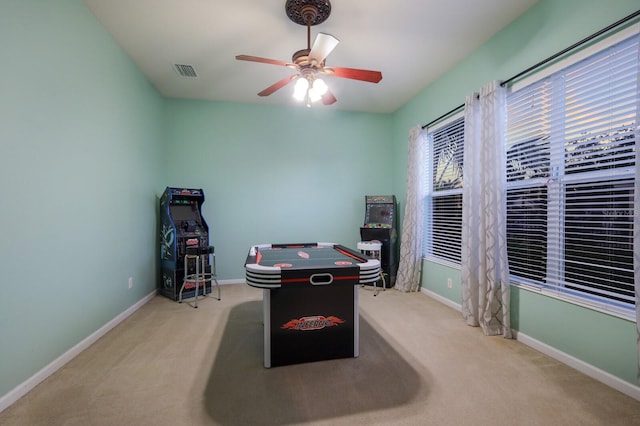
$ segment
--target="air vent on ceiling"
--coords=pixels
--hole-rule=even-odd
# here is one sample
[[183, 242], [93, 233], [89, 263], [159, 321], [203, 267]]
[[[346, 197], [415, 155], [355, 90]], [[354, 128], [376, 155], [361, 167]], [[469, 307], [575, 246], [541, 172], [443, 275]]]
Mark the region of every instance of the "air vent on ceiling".
[[187, 77], [197, 77], [197, 75], [194, 68], [190, 65], [180, 64], [174, 64], [174, 67], [180, 76]]

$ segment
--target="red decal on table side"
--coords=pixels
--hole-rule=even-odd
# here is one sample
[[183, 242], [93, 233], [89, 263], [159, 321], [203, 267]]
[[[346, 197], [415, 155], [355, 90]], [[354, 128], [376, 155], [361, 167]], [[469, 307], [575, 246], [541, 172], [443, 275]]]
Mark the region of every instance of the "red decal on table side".
[[354, 263], [350, 261], [337, 261], [333, 263], [338, 266], [346, 266], [351, 265]]
[[281, 326], [282, 329], [295, 329], [296, 327], [296, 326], [300, 320], [296, 319], [293, 319], [289, 321]]
[[259, 250], [256, 257], [256, 264], [260, 264], [262, 258], [262, 254]]
[[326, 317], [321, 315], [316, 315], [314, 316], [302, 317], [299, 319], [293, 319], [282, 325], [281, 328], [301, 331], [316, 330], [322, 329], [326, 327], [332, 327], [343, 323], [346, 321], [334, 316], [330, 316]]
[[277, 263], [279, 264], [275, 264], [274, 267], [285, 268], [293, 267], [292, 266], [292, 264], [288, 263]]

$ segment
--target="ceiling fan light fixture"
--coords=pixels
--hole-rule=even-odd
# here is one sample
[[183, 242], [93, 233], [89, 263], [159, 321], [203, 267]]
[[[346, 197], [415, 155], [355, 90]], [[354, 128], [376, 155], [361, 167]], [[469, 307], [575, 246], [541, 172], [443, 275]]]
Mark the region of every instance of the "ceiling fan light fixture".
[[313, 87], [313, 91], [319, 94], [319, 96], [322, 96], [327, 93], [328, 89], [328, 87], [325, 82], [322, 79], [318, 78], [314, 80], [312, 87]]
[[301, 102], [307, 99], [307, 106], [320, 100], [328, 91], [328, 87], [324, 81], [318, 78], [314, 79], [311, 77], [301, 77], [303, 78], [298, 78], [295, 84], [293, 94], [293, 98]]
[[302, 102], [307, 94], [307, 92], [309, 87], [309, 83], [307, 79], [305, 78], [298, 78], [294, 87], [293, 97], [297, 100]]
[[318, 102], [316, 101], [320, 100], [322, 95], [312, 87], [313, 88], [310, 88], [308, 92], [309, 100], [313, 103]]

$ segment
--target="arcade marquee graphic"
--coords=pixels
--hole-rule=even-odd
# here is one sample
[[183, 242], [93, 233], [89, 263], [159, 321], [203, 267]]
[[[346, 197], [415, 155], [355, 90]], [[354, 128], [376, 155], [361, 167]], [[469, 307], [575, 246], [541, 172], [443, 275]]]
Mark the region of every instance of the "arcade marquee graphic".
[[282, 329], [296, 330], [301, 331], [318, 330], [339, 325], [344, 323], [346, 321], [334, 316], [330, 316], [326, 317], [321, 315], [317, 315], [302, 317], [299, 319], [293, 319], [289, 321], [281, 326]]

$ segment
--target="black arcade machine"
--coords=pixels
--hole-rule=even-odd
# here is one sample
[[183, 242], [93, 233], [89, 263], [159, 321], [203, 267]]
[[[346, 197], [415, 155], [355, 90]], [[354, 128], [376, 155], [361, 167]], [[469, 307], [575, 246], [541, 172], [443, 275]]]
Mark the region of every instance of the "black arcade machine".
[[374, 196], [366, 195], [365, 200], [366, 206], [364, 226], [360, 228], [360, 234], [362, 241], [379, 241], [381, 244], [380, 260], [383, 274], [385, 274], [385, 288], [391, 288], [395, 284], [399, 260], [397, 237], [397, 204], [395, 195], [378, 195]]
[[[178, 300], [185, 273], [185, 266], [184, 259], [188, 248], [205, 248], [209, 246], [209, 231], [208, 226], [201, 214], [201, 208], [204, 201], [204, 194], [202, 189], [175, 188], [167, 187], [162, 196], [160, 202], [160, 256], [161, 264], [160, 293], [174, 300]], [[183, 300], [194, 296], [196, 283], [186, 283], [182, 295]], [[199, 295], [211, 293], [211, 281], [200, 281], [198, 291]], [[188, 258], [186, 274], [193, 274], [195, 270], [195, 262]], [[211, 267], [207, 259], [204, 266], [208, 271]]]

